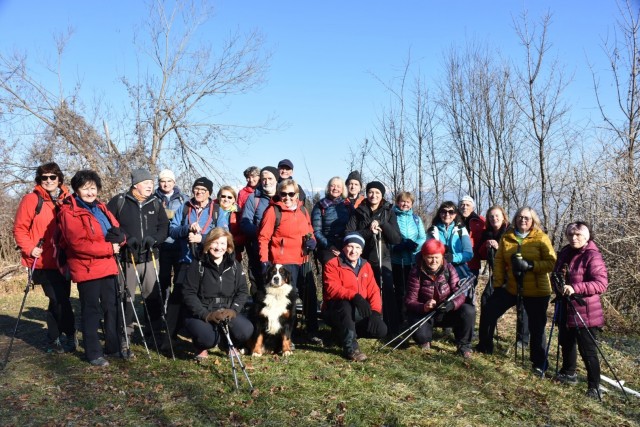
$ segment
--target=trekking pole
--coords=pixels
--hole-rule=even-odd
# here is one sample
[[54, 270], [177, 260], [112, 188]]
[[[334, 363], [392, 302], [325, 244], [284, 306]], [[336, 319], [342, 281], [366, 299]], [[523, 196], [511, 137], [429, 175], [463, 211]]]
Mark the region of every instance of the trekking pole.
[[[28, 294], [30, 290], [33, 286], [32, 276], [39, 256], [35, 257], [31, 267], [28, 271], [28, 278], [26, 286], [24, 290], [24, 295], [13, 332], [4, 360], [0, 366], [0, 370], [2, 370], [6, 367], [12, 348], [13, 343], [17, 332], [18, 327]], [[40, 239], [35, 247], [42, 248], [44, 243], [44, 239]]]
[[[142, 298], [142, 302], [147, 321], [151, 331], [151, 334], [155, 348], [159, 357], [159, 360], [161, 360], [160, 353], [155, 336], [151, 323], [150, 316], [145, 297], [144, 298], [143, 291], [141, 281], [139, 274], [137, 270], [137, 266], [135, 262], [135, 258], [133, 253], [129, 252], [132, 264], [133, 269], [135, 273], [136, 278], [138, 287], [140, 291]], [[142, 331], [141, 325], [139, 325], [141, 335], [144, 335]], [[132, 301], [133, 304], [133, 298]]]
[[126, 330], [125, 311], [125, 307], [126, 293], [124, 289], [126, 289], [126, 279], [123, 274], [120, 266], [120, 262], [115, 254], [114, 255], [115, 262], [118, 266], [118, 277], [116, 282], [117, 288], [117, 297], [119, 302], [121, 314], [121, 320], [120, 324], [122, 336], [124, 337], [125, 347], [124, 349], [122, 345], [122, 340], [120, 340], [120, 347], [121, 355], [125, 356], [125, 352], [130, 352], [130, 343], [128, 335]]
[[437, 313], [438, 309], [445, 306], [449, 302], [455, 300], [458, 296], [467, 291], [472, 284], [475, 276], [472, 274], [460, 281], [458, 289], [452, 293], [443, 301], [421, 319], [416, 322], [381, 347], [378, 348], [377, 351], [383, 349], [407, 334], [393, 349], [394, 350], [396, 349], [411, 337], [414, 333]]
[[[135, 309], [134, 300], [129, 291], [126, 283], [126, 277], [119, 262], [118, 264], [119, 273], [125, 280], [123, 280], [123, 287], [124, 299], [129, 298], [131, 304], [131, 308], [143, 343], [147, 354], [150, 360], [151, 360], [150, 352], [140, 324], [139, 318]], [[122, 307], [123, 315], [123, 320], [125, 340], [128, 346], [129, 344], [128, 334], [126, 332], [126, 321], [124, 313], [124, 303]]]
[[253, 391], [254, 389], [238, 351], [236, 349], [231, 339], [228, 326], [229, 321], [228, 319], [224, 319], [220, 321], [219, 325], [222, 331], [226, 338], [228, 345], [229, 351], [229, 355], [231, 363], [233, 376], [236, 390], [239, 390], [239, 387], [237, 374], [236, 361], [241, 368], [244, 375], [248, 383], [249, 391]]
[[[517, 289], [516, 305], [517, 323], [515, 342], [515, 348], [514, 363], [517, 363], [518, 357], [518, 332], [521, 334], [520, 339], [524, 339], [524, 332], [523, 311], [524, 311], [522, 294], [524, 283], [524, 278], [525, 272], [520, 270], [512, 263], [512, 267], [513, 273], [516, 279]], [[511, 257], [522, 258], [521, 251], [521, 246], [518, 242], [517, 252]], [[522, 365], [525, 363], [525, 356], [524, 341], [521, 349]]]
[[[548, 357], [551, 343], [552, 339], [554, 326], [558, 325], [557, 324], [558, 314], [561, 308], [561, 304], [562, 302], [561, 298], [557, 296], [554, 302], [554, 311], [551, 324], [548, 340], [545, 353], [545, 358], [542, 371], [540, 375], [541, 378], [544, 378], [545, 373], [548, 367]], [[557, 362], [556, 364], [556, 376], [557, 374]], [[558, 342], [559, 344], [559, 337]]]
[[156, 281], [154, 285], [158, 287], [158, 291], [162, 301], [161, 304], [161, 319], [163, 322], [168, 335], [168, 340], [172, 358], [175, 362], [175, 356], [173, 348], [172, 341], [169, 331], [169, 327], [166, 318], [166, 307], [164, 303], [164, 299], [162, 293], [162, 288], [160, 284], [160, 281], [158, 269], [156, 265], [156, 259], [153, 250], [151, 250], [152, 262], [154, 270], [156, 277]]
[[[615, 379], [623, 393], [627, 402], [630, 401], [623, 385], [619, 379], [615, 371], [608, 361], [603, 352], [601, 348], [598, 344], [596, 340], [594, 335], [592, 334], [585, 321], [578, 311], [576, 307], [573, 305], [573, 301], [576, 301], [580, 305], [584, 306], [587, 303], [579, 296], [575, 294], [567, 298], [567, 306], [571, 307], [575, 315], [579, 320], [583, 327], [586, 332], [595, 345], [599, 353]], [[601, 401], [600, 393], [598, 393], [599, 400]]]

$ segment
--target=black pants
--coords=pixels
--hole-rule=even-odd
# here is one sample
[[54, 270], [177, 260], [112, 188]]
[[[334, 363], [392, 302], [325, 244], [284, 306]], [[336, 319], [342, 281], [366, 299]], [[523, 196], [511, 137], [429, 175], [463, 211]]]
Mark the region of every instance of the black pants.
[[119, 318], [118, 311], [117, 284], [115, 276], [108, 276], [103, 278], [78, 283], [79, 296], [81, 305], [81, 328], [83, 336], [82, 340], [86, 358], [90, 361], [103, 356], [103, 351], [99, 341], [98, 330], [101, 318], [104, 313], [104, 323], [105, 349], [106, 353], [115, 353], [120, 351], [120, 341], [118, 335], [118, 326]]
[[162, 345], [163, 347], [167, 348], [169, 343], [168, 343], [167, 339], [176, 337], [179, 330], [182, 326], [184, 322], [183, 293], [183, 285], [189, 265], [185, 263], [181, 263], [174, 279], [174, 285], [168, 300], [166, 316], [167, 325], [167, 329], [164, 341]]
[[[432, 317], [419, 328], [417, 330], [414, 335], [414, 340], [419, 344], [423, 344], [432, 341], [433, 329], [436, 325], [445, 328], [452, 326], [457, 347], [461, 351], [466, 351], [471, 350], [471, 344], [473, 329], [475, 322], [476, 311], [474, 306], [468, 303], [463, 303], [458, 310], [452, 311], [445, 314], [441, 321], [436, 321], [436, 316]], [[413, 324], [425, 316], [412, 313], [410, 316], [410, 323]]]
[[[215, 347], [221, 340], [225, 340], [224, 345], [228, 345], [222, 332], [217, 325], [209, 323], [197, 318], [189, 317], [185, 319], [185, 327], [192, 337], [193, 343], [197, 353], [203, 350]], [[232, 340], [235, 347], [242, 348], [248, 339], [252, 336], [254, 328], [252, 323], [247, 318], [240, 314], [229, 322], [229, 332]]]
[[168, 298], [173, 276], [174, 282], [180, 266], [180, 260], [182, 256], [182, 253], [180, 249], [174, 249], [173, 247], [162, 244], [159, 254], [159, 278], [161, 290], [162, 291], [161, 296], [163, 305]]
[[577, 366], [577, 359], [576, 344], [581, 357], [587, 371], [588, 388], [598, 388], [600, 381], [600, 367], [596, 343], [591, 337], [597, 338], [598, 328], [569, 328], [566, 323], [567, 309], [570, 317], [573, 313], [573, 308], [563, 305], [558, 321], [559, 342], [562, 348], [562, 365], [561, 372], [567, 374], [572, 375], [576, 372]]
[[377, 284], [382, 288], [382, 308], [384, 321], [388, 328], [389, 331], [393, 336], [399, 332], [400, 324], [400, 313], [397, 308], [393, 277], [391, 267], [383, 263], [382, 270], [377, 262], [376, 264], [371, 264]]
[[[530, 332], [530, 359], [534, 367], [542, 369], [547, 365], [545, 359], [545, 333], [544, 329], [546, 325], [547, 315], [546, 315], [549, 302], [550, 296], [542, 297], [522, 297], [524, 308], [528, 315], [528, 324]], [[489, 354], [493, 352], [493, 337], [498, 319], [501, 316], [510, 308], [516, 305], [517, 301], [517, 297], [509, 293], [503, 288], [497, 288], [487, 302], [481, 313], [479, 329], [479, 339], [478, 350]]]
[[413, 265], [392, 264], [392, 269], [396, 312], [398, 313], [399, 323], [403, 323], [406, 318], [406, 310], [404, 300], [409, 274]]
[[294, 264], [286, 264], [282, 265], [292, 274], [292, 281], [296, 286], [297, 292], [303, 304], [303, 312], [306, 332], [312, 334], [317, 333], [319, 328], [317, 312], [318, 306], [316, 285], [311, 262], [307, 261], [306, 263], [300, 265]]
[[70, 299], [71, 282], [62, 275], [58, 270], [52, 269], [38, 269], [33, 271], [33, 282], [41, 285], [45, 294], [49, 300], [48, 309], [47, 320], [48, 337], [50, 341], [57, 339], [62, 332], [69, 336], [75, 332], [75, 319]]
[[[357, 342], [354, 341], [357, 337], [370, 338], [384, 338], [387, 334], [387, 327], [383, 320], [378, 316], [373, 316], [362, 318], [352, 304], [347, 300], [335, 300], [326, 302], [326, 309], [324, 316], [326, 321], [331, 327], [336, 335], [340, 337], [343, 348], [347, 355], [357, 348]], [[376, 333], [370, 333], [369, 330], [374, 330]], [[375, 325], [370, 325], [370, 323], [375, 323]]]
[[248, 262], [249, 276], [249, 280], [251, 284], [250, 293], [253, 297], [258, 289], [264, 289], [264, 283], [262, 271], [262, 263], [260, 262], [257, 238], [253, 240], [249, 240], [246, 245], [246, 250]]

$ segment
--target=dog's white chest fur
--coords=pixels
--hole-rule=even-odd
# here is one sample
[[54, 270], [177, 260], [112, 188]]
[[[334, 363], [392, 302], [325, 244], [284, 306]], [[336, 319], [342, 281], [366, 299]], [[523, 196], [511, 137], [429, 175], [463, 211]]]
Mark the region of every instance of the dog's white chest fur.
[[282, 327], [279, 320], [280, 316], [286, 312], [289, 301], [287, 297], [292, 289], [292, 285], [288, 284], [284, 284], [278, 288], [268, 287], [264, 302], [265, 306], [261, 311], [261, 313], [267, 320], [267, 327], [266, 332], [271, 335], [276, 335]]

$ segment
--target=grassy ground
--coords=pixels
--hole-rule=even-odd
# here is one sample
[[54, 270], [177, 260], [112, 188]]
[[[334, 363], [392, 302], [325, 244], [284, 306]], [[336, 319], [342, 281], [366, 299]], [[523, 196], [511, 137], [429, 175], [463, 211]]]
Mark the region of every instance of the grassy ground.
[[[341, 358], [337, 347], [318, 347], [298, 343], [293, 356], [286, 358], [273, 355], [255, 359], [243, 357], [248, 374], [255, 387], [250, 393], [244, 376], [239, 372], [240, 392], [234, 391], [230, 361], [217, 349], [203, 365], [195, 364], [189, 341], [183, 340], [177, 345], [177, 362], [152, 353], [152, 360], [148, 359], [142, 345], [134, 344], [137, 359], [129, 361], [115, 360], [108, 368], [92, 368], [83, 359], [83, 353], [56, 355], [44, 353], [46, 343], [44, 326], [46, 299], [37, 287], [29, 296], [9, 363], [0, 374], [0, 425], [30, 425], [258, 425], [263, 426], [302, 425], [353, 425], [357, 426], [434, 425], [460, 426], [501, 425], [558, 425], [631, 426], [640, 424], [640, 398], [630, 396], [627, 403], [617, 391], [606, 393], [602, 404], [585, 397], [585, 372], [579, 360], [579, 386], [563, 386], [551, 380], [534, 377], [526, 366], [514, 362], [513, 352], [505, 354], [512, 342], [513, 316], [501, 320], [499, 330], [504, 337], [502, 350], [491, 356], [476, 355], [468, 362], [454, 354], [455, 347], [444, 339], [435, 342], [432, 352], [424, 354], [414, 344], [392, 352], [376, 352], [379, 342], [361, 339], [361, 347], [370, 357], [365, 363], [350, 363]], [[615, 336], [609, 329], [600, 344], [609, 361], [629, 388], [640, 391], [640, 339], [619, 324]], [[21, 282], [10, 284], [0, 284], [0, 357], [4, 357], [23, 295]], [[555, 338], [550, 358], [555, 369]], [[78, 307], [77, 293], [74, 289], [73, 304]], [[603, 374], [612, 376], [603, 363]]]

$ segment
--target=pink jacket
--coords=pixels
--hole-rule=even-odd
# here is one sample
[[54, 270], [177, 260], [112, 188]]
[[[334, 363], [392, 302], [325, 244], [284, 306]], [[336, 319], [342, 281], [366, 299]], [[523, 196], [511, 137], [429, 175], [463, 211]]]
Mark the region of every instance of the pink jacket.
[[[584, 299], [586, 305], [582, 306], [575, 299], [569, 302], [578, 312], [588, 327], [600, 327], [604, 325], [604, 318], [600, 295], [605, 292], [608, 286], [608, 273], [602, 256], [594, 241], [589, 241], [583, 248], [576, 250], [567, 245], [560, 251], [554, 272], [562, 272], [567, 265], [568, 277], [567, 284], [573, 287], [576, 294]], [[578, 327], [584, 327], [572, 307], [567, 307], [567, 326], [571, 328]]]

